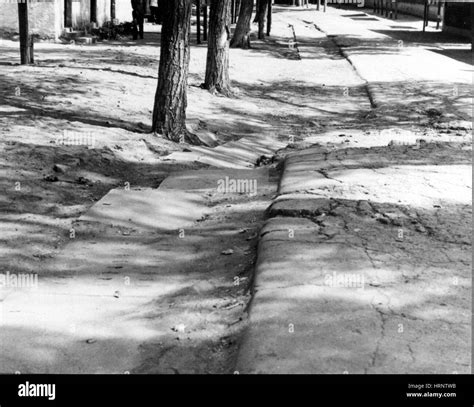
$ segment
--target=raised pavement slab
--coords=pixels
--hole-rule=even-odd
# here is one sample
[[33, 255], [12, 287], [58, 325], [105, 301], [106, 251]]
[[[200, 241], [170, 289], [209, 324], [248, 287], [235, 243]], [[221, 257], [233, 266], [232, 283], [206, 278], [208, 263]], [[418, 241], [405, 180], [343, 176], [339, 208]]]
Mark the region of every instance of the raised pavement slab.
[[254, 296], [251, 304], [249, 322], [239, 354], [236, 370], [242, 373], [315, 373], [327, 374], [400, 373], [470, 373], [471, 232], [465, 221], [471, 215], [470, 160], [469, 151], [433, 145], [376, 148], [360, 151], [353, 149], [325, 152], [318, 148], [293, 153], [287, 158], [278, 196], [269, 210], [270, 217], [260, 234]]

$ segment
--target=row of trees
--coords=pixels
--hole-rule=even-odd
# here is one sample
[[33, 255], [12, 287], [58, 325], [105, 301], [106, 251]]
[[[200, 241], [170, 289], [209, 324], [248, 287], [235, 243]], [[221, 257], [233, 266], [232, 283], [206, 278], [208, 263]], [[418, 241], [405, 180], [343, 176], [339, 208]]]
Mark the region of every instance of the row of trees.
[[[163, 8], [164, 14], [162, 30], [158, 83], [153, 114], [152, 129], [154, 133], [176, 142], [185, 141], [195, 144], [199, 143], [196, 137], [186, 130], [187, 80], [189, 70], [191, 14], [193, 0], [167, 0]], [[230, 26], [232, 0], [210, 0], [210, 8], [208, 46], [205, 78], [203, 87], [214, 93], [230, 96], [231, 92], [229, 73], [229, 47], [236, 47], [246, 48], [250, 46], [250, 36], [252, 16], [254, 8], [254, 0], [240, 0], [239, 15], [232, 40]], [[271, 19], [271, 0], [257, 0], [256, 15], [255, 20], [259, 25], [259, 38], [263, 38], [267, 18], [267, 35], [270, 35]]]
[[[163, 5], [163, 20], [158, 83], [154, 105], [152, 127], [153, 132], [173, 141], [185, 141], [196, 144], [200, 141], [186, 130], [187, 84], [190, 54], [190, 40], [191, 16], [193, 0], [166, 0]], [[203, 87], [212, 92], [227, 96], [231, 95], [229, 72], [229, 47], [249, 48], [250, 44], [251, 21], [255, 4], [254, 0], [204, 0], [206, 4], [210, 1], [210, 11], [206, 71]], [[22, 65], [33, 61], [33, 51], [28, 38], [28, 7], [26, 2], [19, 2], [20, 44]], [[267, 19], [267, 35], [270, 35], [271, 23], [271, 0], [256, 0], [256, 14], [254, 22], [258, 22], [258, 36], [261, 40], [264, 36], [265, 23]], [[231, 40], [230, 22], [232, 6], [237, 5], [239, 15], [234, 33]], [[115, 11], [115, 0], [111, 9]]]

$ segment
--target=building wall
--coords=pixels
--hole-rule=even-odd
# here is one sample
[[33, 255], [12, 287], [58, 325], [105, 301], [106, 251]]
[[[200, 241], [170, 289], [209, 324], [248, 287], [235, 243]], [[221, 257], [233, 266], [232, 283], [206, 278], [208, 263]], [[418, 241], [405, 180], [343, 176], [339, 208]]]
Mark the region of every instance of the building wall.
[[110, 21], [111, 15], [111, 0], [97, 0], [97, 22], [99, 26], [101, 26], [106, 22]]
[[[28, 6], [30, 32], [33, 34], [38, 34], [43, 37], [56, 38], [61, 35], [64, 28], [64, 0], [43, 0], [35, 2], [34, 0]], [[91, 0], [72, 0], [72, 27], [76, 29], [82, 29], [90, 26], [91, 10], [90, 8]], [[0, 31], [9, 32], [18, 32], [18, 5], [15, 3], [7, 3], [5, 4], [0, 4]], [[97, 22], [100, 26], [110, 20], [110, 10], [111, 0], [97, 0]], [[123, 4], [127, 0], [117, 0]]]
[[132, 12], [131, 1], [129, 0], [116, 0], [116, 17], [119, 21], [120, 22], [131, 21], [132, 19]]
[[80, 29], [87, 28], [90, 24], [90, 0], [77, 0], [73, 1], [72, 16], [72, 22], [73, 28]]
[[[52, 0], [47, 2], [34, 2], [30, 3], [28, 8], [29, 22], [29, 26], [31, 34], [38, 34], [42, 36], [55, 37], [58, 27], [57, 21], [59, 9], [58, 8], [58, 0]], [[1, 9], [0, 16], [0, 30], [8, 32], [19, 32], [18, 21], [18, 4], [5, 3], [0, 5]]]

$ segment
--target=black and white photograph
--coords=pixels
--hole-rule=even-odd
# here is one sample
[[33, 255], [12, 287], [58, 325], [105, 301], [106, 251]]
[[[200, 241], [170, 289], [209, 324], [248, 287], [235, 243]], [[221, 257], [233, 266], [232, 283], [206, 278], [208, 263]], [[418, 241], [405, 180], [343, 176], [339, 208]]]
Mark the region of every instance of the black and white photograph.
[[[423, 0], [0, 0], [0, 406], [15, 406], [26, 400], [62, 405], [74, 397], [58, 384], [61, 377], [95, 381], [107, 376], [119, 388], [129, 381], [154, 380], [166, 393], [170, 377], [226, 376], [228, 386], [243, 386], [244, 380], [274, 380], [275, 395], [282, 377], [296, 382], [298, 376], [323, 395], [326, 387], [313, 378], [330, 381], [344, 395], [342, 381], [381, 390], [377, 380], [385, 380], [382, 394], [407, 404], [468, 401], [458, 381], [467, 379], [472, 367], [472, 165], [474, 1]], [[397, 387], [385, 376], [406, 381]]]

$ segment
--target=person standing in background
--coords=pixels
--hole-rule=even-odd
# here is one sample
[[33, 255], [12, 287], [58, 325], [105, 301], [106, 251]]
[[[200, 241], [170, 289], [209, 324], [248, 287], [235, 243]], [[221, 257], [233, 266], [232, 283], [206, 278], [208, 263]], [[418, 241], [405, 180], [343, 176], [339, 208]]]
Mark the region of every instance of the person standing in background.
[[138, 34], [140, 35], [140, 39], [144, 39], [144, 25], [145, 9], [142, 0], [131, 0], [132, 9], [133, 25], [133, 40], [137, 40]]
[[157, 10], [157, 24], [162, 24], [163, 22], [163, 9], [162, 2], [165, 0], [157, 0], [158, 5]]
[[158, 0], [150, 0], [150, 9], [152, 17], [152, 20], [153, 24], [157, 24], [158, 22]]

